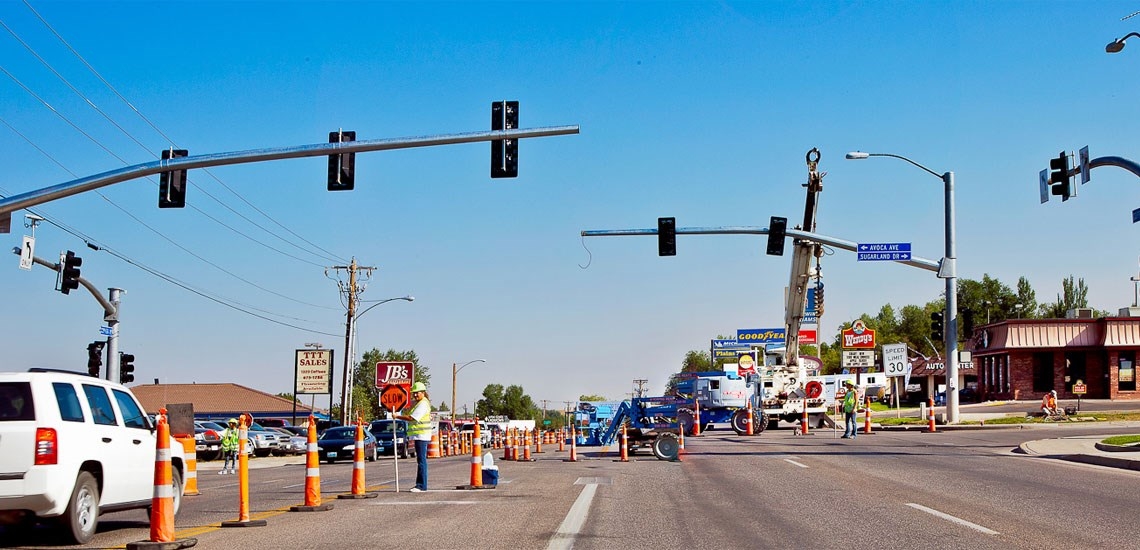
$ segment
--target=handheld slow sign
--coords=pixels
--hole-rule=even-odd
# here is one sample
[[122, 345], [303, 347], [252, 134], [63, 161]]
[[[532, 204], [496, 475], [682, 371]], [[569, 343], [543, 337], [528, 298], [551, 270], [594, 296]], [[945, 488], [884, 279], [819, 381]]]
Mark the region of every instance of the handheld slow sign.
[[375, 383], [377, 388], [383, 388], [389, 385], [398, 385], [410, 387], [414, 379], [414, 364], [411, 362], [377, 362], [376, 369]]
[[380, 404], [387, 410], [391, 412], [398, 412], [406, 407], [410, 399], [407, 389], [399, 385], [389, 385], [384, 387], [380, 394]]

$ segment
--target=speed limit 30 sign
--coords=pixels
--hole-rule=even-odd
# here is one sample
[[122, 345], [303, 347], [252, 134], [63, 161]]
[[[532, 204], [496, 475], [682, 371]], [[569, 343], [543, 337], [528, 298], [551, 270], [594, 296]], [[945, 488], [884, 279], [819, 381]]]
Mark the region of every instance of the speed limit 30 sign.
[[907, 369], [907, 346], [905, 343], [882, 345], [884, 373], [887, 377], [900, 376], [905, 376]]

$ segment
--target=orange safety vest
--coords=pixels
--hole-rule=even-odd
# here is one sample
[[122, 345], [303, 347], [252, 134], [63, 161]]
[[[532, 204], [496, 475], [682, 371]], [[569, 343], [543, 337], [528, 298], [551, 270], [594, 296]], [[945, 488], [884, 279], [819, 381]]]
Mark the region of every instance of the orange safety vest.
[[1056, 403], [1055, 399], [1051, 393], [1047, 394], [1043, 397], [1042, 408], [1047, 407], [1051, 409], [1056, 409]]

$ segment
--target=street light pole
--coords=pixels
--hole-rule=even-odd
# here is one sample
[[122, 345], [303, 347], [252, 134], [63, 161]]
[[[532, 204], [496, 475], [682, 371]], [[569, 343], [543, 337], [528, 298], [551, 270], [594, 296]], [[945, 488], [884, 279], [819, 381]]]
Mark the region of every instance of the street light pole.
[[408, 296], [379, 300], [357, 314], [356, 309], [357, 303], [362, 302], [355, 299], [355, 291], [356, 285], [355, 278], [356, 266], [355, 259], [353, 259], [350, 283], [350, 293], [348, 319], [348, 327], [346, 333], [346, 341], [341, 401], [342, 406], [341, 417], [341, 423], [348, 426], [350, 418], [350, 409], [352, 405], [351, 389], [353, 385], [353, 370], [355, 366], [356, 336], [356, 322], [367, 312], [379, 305], [396, 300], [402, 300], [410, 302], [415, 301], [413, 296]]
[[907, 162], [943, 180], [945, 209], [944, 221], [945, 239], [945, 254], [940, 264], [938, 277], [946, 280], [946, 301], [944, 341], [947, 387], [947, 423], [954, 424], [958, 422], [959, 414], [958, 377], [958, 317], [957, 296], [954, 181], [953, 171], [940, 174], [908, 158], [896, 154], [853, 152], [846, 155], [848, 160], [857, 160], [875, 156], [896, 158]]
[[455, 363], [453, 362], [452, 392], [451, 407], [451, 413], [453, 420], [457, 414], [456, 407], [456, 384], [458, 371], [470, 364], [478, 362], [485, 362], [485, 360], [479, 359], [469, 361], [461, 365], [457, 368]]

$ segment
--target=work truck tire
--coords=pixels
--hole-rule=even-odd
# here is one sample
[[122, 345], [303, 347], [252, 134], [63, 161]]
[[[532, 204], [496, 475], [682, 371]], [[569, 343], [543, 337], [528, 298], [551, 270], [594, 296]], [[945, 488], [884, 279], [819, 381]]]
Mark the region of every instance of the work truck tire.
[[678, 411], [677, 418], [682, 434], [692, 434], [695, 423], [695, 419], [693, 414], [691, 411], [683, 409], [683, 410]]
[[[737, 435], [747, 435], [747, 427], [748, 415], [747, 410], [742, 409], [734, 412], [731, 420], [731, 424], [733, 429]], [[761, 412], [754, 411], [753, 416], [753, 435], [758, 435], [762, 433], [768, 425], [766, 416]]]
[[679, 444], [677, 436], [671, 433], [661, 433], [653, 442], [652, 447], [653, 455], [660, 460], [675, 461], [679, 455]]

